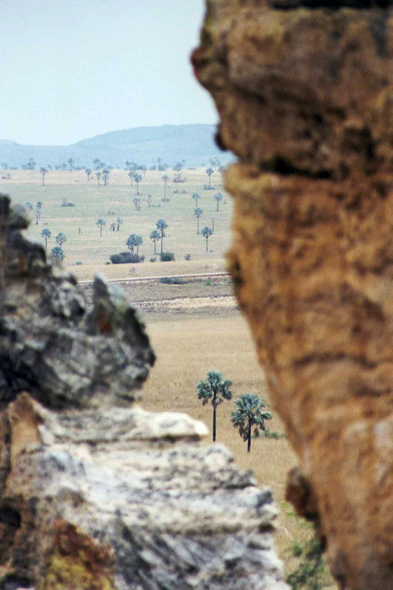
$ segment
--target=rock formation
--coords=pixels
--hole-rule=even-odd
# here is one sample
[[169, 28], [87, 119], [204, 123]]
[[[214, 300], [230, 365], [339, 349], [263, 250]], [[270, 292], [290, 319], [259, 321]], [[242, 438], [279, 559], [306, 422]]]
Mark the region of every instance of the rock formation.
[[44, 249], [26, 240], [19, 231], [27, 226], [23, 211], [10, 208], [9, 198], [0, 196], [0, 387], [2, 407], [0, 414], [0, 590], [71, 590], [287, 590], [273, 545], [276, 511], [269, 489], [257, 489], [251, 473], [238, 470], [229, 452], [221, 445], [201, 446], [200, 441], [207, 433], [205, 425], [185, 415], [173, 413], [153, 414], [131, 404], [154, 359], [146, 334], [126, 299], [99, 278], [95, 282], [92, 310], [88, 310], [73, 276], [47, 264]]
[[226, 173], [226, 186], [235, 199], [234, 236], [229, 261], [240, 306], [248, 318], [261, 362], [267, 375], [274, 404], [285, 423], [288, 436], [299, 457], [301, 472], [293, 473], [287, 491], [300, 513], [315, 521], [324, 542], [331, 568], [342, 589], [375, 590], [393, 588], [393, 356], [390, 349], [393, 336], [393, 126], [393, 14], [390, 1], [242, 0], [207, 0], [207, 11], [199, 48], [192, 55], [197, 78], [212, 94], [221, 118], [217, 142], [240, 158]]

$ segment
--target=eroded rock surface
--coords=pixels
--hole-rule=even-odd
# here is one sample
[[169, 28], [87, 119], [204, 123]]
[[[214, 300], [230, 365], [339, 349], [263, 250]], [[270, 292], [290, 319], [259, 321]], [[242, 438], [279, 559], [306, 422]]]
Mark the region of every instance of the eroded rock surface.
[[208, 433], [205, 426], [185, 415], [172, 413], [152, 414], [137, 408], [112, 408], [104, 412], [72, 410], [56, 414], [46, 409], [27, 394], [23, 393], [1, 414], [0, 441], [2, 452], [0, 467], [0, 584], [12, 579], [25, 580], [26, 584], [45, 590], [96, 590], [231, 589], [284, 590], [288, 587], [281, 581], [281, 564], [275, 555], [273, 544], [274, 522], [277, 514], [269, 489], [257, 489], [251, 473], [241, 472], [233, 463], [231, 455], [221, 446], [199, 446], [198, 441]]
[[129, 407], [155, 359], [147, 338], [128, 300], [98, 277], [94, 284], [93, 307], [89, 311], [73, 276], [49, 265], [42, 247], [25, 239], [20, 232], [28, 225], [21, 209], [11, 210], [8, 197], [0, 197], [0, 395], [2, 410], [0, 414], [0, 590], [64, 590], [287, 590], [273, 545], [276, 511], [269, 489], [257, 489], [251, 473], [242, 472], [233, 463], [231, 455], [221, 446], [200, 446], [200, 441], [208, 432], [203, 424], [185, 415], [173, 413], [151, 414], [138, 407]]
[[197, 77], [213, 96], [221, 118], [217, 142], [239, 156], [240, 162], [227, 170], [226, 187], [235, 198], [234, 241], [229, 257], [240, 305], [247, 316], [269, 382], [275, 406], [283, 418], [290, 439], [299, 456], [302, 474], [293, 474], [288, 490], [300, 513], [314, 520], [326, 545], [331, 568], [342, 588], [357, 590], [393, 588], [393, 357], [391, 344], [393, 335], [393, 176], [392, 172], [393, 144], [393, 15], [390, 2], [235, 0], [209, 0], [200, 46], [192, 55]]

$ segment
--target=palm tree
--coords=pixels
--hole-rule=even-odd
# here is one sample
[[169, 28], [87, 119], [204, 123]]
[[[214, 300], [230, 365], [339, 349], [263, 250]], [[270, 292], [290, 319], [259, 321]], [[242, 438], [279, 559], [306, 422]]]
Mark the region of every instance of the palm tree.
[[99, 170], [96, 174], [97, 182], [99, 188], [100, 185], [101, 173]]
[[164, 219], [160, 218], [156, 223], [157, 230], [158, 230], [160, 234], [161, 244], [161, 255], [163, 252], [163, 239], [165, 236], [165, 230], [168, 226], [168, 225]]
[[110, 173], [110, 171], [106, 168], [105, 168], [102, 173], [102, 175], [104, 182], [104, 186], [107, 186], [108, 181]]
[[135, 174], [133, 171], [130, 171], [128, 175], [130, 179], [131, 187], [133, 184], [133, 182]]
[[117, 231], [119, 231], [120, 227], [123, 223], [122, 217], [118, 216], [116, 221], [117, 225]]
[[100, 237], [102, 237], [102, 232], [103, 228], [106, 224], [106, 221], [103, 219], [101, 218], [97, 220], [96, 225], [99, 226], [100, 232]]
[[220, 202], [223, 198], [223, 195], [221, 193], [217, 193], [214, 197], [215, 201], [216, 199], [217, 209], [215, 210], [219, 211], [219, 208]]
[[42, 176], [42, 186], [45, 186], [45, 176], [48, 171], [45, 167], [41, 167], [40, 170], [40, 172]]
[[199, 194], [195, 192], [196, 193], [193, 193], [192, 197], [195, 201], [195, 207], [198, 207], [198, 201], [201, 197], [200, 194]]
[[67, 161], [70, 167], [70, 171], [72, 172], [74, 167], [74, 162], [73, 158], [69, 158], [68, 161]]
[[197, 234], [199, 234], [199, 220], [202, 214], [203, 214], [203, 210], [199, 207], [198, 207], [194, 209], [194, 216], [196, 216], [197, 220]]
[[251, 446], [251, 437], [253, 433], [255, 437], [259, 437], [259, 429], [265, 431], [265, 420], [269, 420], [273, 418], [270, 412], [264, 411], [265, 405], [256, 394], [248, 393], [242, 395], [234, 402], [237, 408], [234, 412], [231, 413], [231, 421], [234, 427], [238, 428], [239, 434], [247, 443], [247, 451], [250, 452]]
[[99, 168], [100, 163], [100, 159], [99, 158], [95, 158], [93, 161], [94, 166], [95, 170], [98, 170]]
[[88, 168], [84, 170], [86, 171], [85, 172], [88, 178], [88, 182], [90, 182], [90, 177], [92, 173], [92, 170]]
[[164, 175], [163, 174], [162, 179], [164, 182], [164, 195], [163, 200], [165, 203], [166, 199], [166, 193], [167, 183], [169, 179], [170, 178], [166, 175]]
[[146, 198], [148, 205], [148, 207], [151, 207], [152, 203], [152, 195], [150, 194], [147, 196], [147, 200]]
[[209, 179], [209, 183], [208, 187], [211, 188], [211, 176], [214, 172], [214, 171], [210, 166], [207, 170], [206, 168], [206, 174], [208, 175]]
[[213, 443], [216, 439], [216, 411], [218, 406], [225, 400], [230, 400], [232, 397], [232, 392], [230, 389], [233, 383], [229, 380], [224, 381], [221, 373], [217, 371], [212, 371], [207, 373], [207, 381], [200, 381], [197, 386], [198, 398], [202, 400], [203, 405], [206, 405], [210, 399], [213, 407]]
[[142, 178], [142, 176], [138, 173], [134, 175], [134, 179], [136, 183], [137, 187], [137, 195], [139, 195], [139, 183], [141, 182]]
[[52, 248], [50, 256], [52, 257], [50, 258], [56, 259], [62, 261], [64, 258], [64, 253], [61, 247], [57, 246], [53, 248]]
[[66, 242], [67, 239], [64, 233], [62, 232], [60, 232], [56, 237], [56, 242], [60, 247], [62, 250], [62, 244]]
[[126, 242], [126, 244], [129, 248], [132, 254], [134, 253], [135, 248], [137, 248], [137, 252], [138, 254], [139, 245], [143, 244], [143, 240], [141, 236], [138, 236], [134, 234], [130, 234]]
[[139, 254], [139, 246], [142, 245], [143, 241], [142, 237], [138, 235], [136, 237], [135, 243], [136, 249], [136, 253]]
[[160, 232], [157, 230], [153, 230], [150, 235], [150, 239], [153, 241], [154, 249], [154, 254], [156, 254], [156, 244], [157, 242], [160, 238]]
[[42, 230], [41, 235], [45, 240], [45, 248], [47, 252], [47, 242], [48, 240], [51, 236], [51, 232], [50, 230], [45, 228], [45, 229]]
[[206, 226], [206, 227], [203, 228], [201, 233], [206, 240], [206, 252], [208, 252], [208, 240], [209, 238], [213, 233], [212, 229]]
[[135, 197], [133, 201], [135, 208], [136, 211], [139, 211], [140, 209], [140, 201], [141, 201], [139, 197]]
[[36, 209], [35, 213], [36, 219], [36, 224], [37, 226], [41, 217], [42, 212], [43, 202], [39, 201], [36, 204]]

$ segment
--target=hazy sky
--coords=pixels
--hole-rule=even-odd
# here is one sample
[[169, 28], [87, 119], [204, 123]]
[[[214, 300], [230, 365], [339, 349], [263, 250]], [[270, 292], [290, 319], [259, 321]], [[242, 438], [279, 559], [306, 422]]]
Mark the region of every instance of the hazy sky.
[[0, 0], [0, 33], [2, 57], [0, 67], [0, 138], [35, 145], [64, 145], [108, 131], [147, 125], [194, 123], [216, 123], [217, 117], [211, 99], [194, 79], [189, 61], [190, 51], [197, 43], [204, 10], [202, 0], [68, 0], [64, 2], [51, 0]]

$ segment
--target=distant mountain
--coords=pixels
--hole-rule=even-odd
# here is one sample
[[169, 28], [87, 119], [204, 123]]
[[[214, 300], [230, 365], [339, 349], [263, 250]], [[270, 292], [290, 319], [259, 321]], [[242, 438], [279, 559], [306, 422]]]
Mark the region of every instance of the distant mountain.
[[168, 125], [149, 127], [141, 127], [110, 132], [87, 139], [82, 140], [69, 146], [28, 146], [5, 140], [0, 140], [0, 162], [5, 162], [10, 166], [20, 167], [28, 162], [29, 158], [34, 158], [38, 166], [57, 165], [66, 162], [69, 158], [73, 158], [76, 166], [92, 166], [93, 161], [96, 157], [108, 165], [124, 167], [126, 160], [132, 161], [149, 166], [157, 162], [157, 157], [171, 166], [179, 161], [186, 160], [186, 166], [207, 165], [210, 158], [218, 156], [224, 165], [235, 158], [230, 153], [220, 151], [214, 141], [214, 134], [216, 129], [215, 125], [193, 124], [191, 125]]

